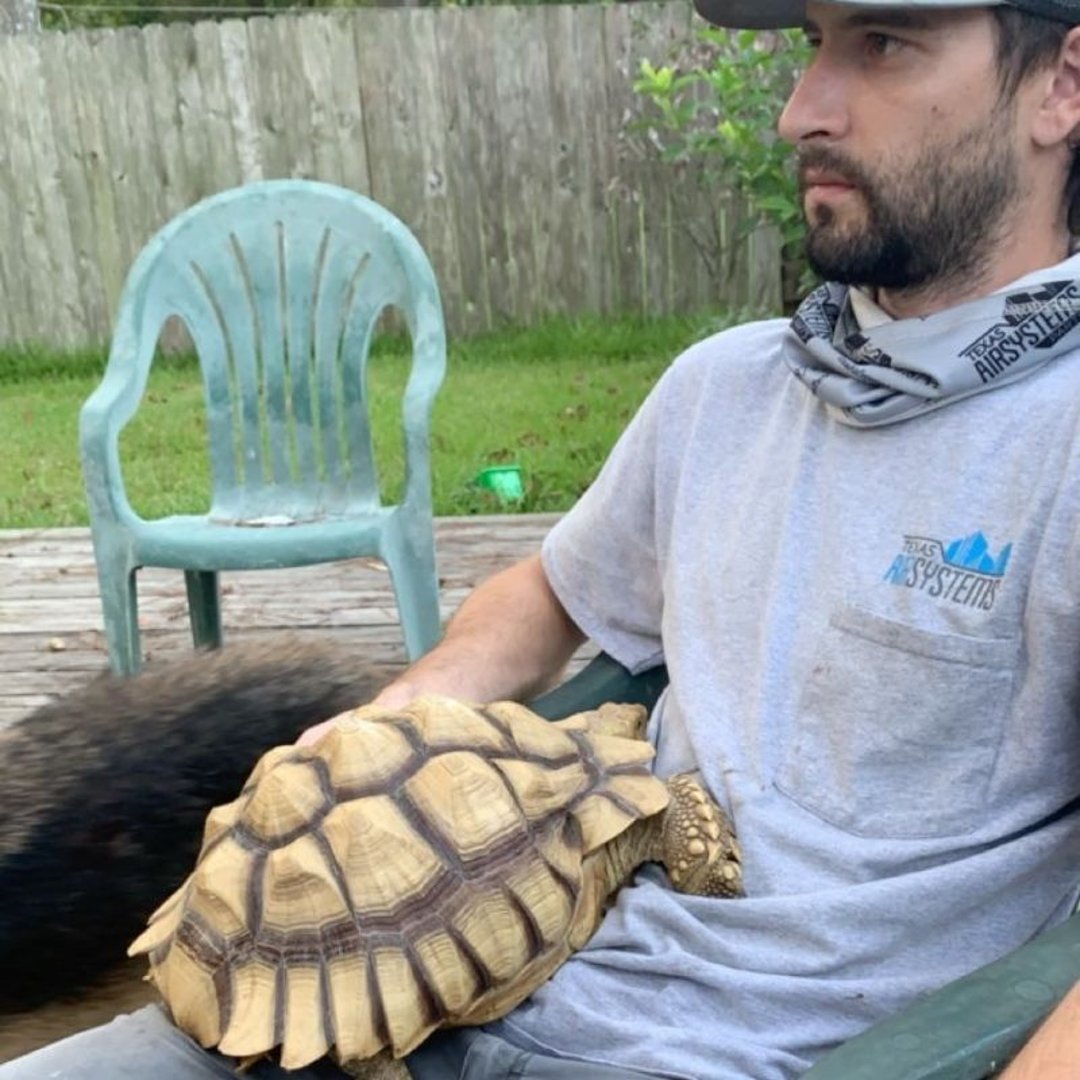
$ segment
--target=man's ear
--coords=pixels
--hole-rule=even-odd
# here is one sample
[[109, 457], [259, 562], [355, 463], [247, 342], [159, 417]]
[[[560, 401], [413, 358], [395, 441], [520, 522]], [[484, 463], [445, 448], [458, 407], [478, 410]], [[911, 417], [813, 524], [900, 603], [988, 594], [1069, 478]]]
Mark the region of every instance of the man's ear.
[[1032, 122], [1031, 135], [1037, 145], [1047, 148], [1063, 143], [1075, 146], [1080, 136], [1080, 27], [1075, 27], [1066, 35], [1058, 58], [1052, 66], [1035, 74], [1032, 79], [1040, 96]]

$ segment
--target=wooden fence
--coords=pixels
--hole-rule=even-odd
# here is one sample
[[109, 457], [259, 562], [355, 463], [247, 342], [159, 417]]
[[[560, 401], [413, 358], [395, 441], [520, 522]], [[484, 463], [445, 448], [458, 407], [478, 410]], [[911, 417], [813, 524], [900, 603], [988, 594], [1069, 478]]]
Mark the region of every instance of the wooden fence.
[[559, 312], [684, 311], [778, 302], [778, 258], [769, 236], [752, 238], [727, 274], [711, 273], [688, 230], [716, 213], [724, 194], [703, 192], [645, 153], [625, 125], [637, 106], [631, 84], [642, 56], [656, 60], [693, 32], [691, 6], [684, 1], [653, 4], [357, 10], [91, 32], [52, 33], [0, 40], [0, 344], [34, 342], [70, 346], [107, 341], [123, 278], [140, 247], [168, 218], [207, 195], [252, 179], [312, 177], [361, 190], [394, 211], [415, 231], [433, 261], [453, 331], [473, 331]]

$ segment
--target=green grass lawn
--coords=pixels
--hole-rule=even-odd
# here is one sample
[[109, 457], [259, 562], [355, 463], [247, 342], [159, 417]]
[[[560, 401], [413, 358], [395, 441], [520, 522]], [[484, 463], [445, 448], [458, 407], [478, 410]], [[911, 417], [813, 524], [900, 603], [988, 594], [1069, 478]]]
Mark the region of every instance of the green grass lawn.
[[[704, 318], [554, 320], [528, 330], [510, 331], [451, 344], [447, 375], [435, 408], [432, 450], [436, 514], [444, 515], [495, 512], [506, 509], [492, 493], [476, 488], [472, 479], [486, 466], [511, 462], [522, 466], [526, 497], [512, 508], [524, 511], [560, 511], [568, 508], [591, 481], [616, 438], [665, 367], [682, 348], [725, 324], [722, 320]], [[99, 380], [105, 362], [102, 354], [0, 353], [0, 429], [5, 435], [5, 452], [0, 459], [0, 528], [84, 525], [87, 520], [77, 448], [77, 418], [80, 407]], [[146, 397], [120, 440], [128, 493], [138, 512], [150, 517], [203, 510], [208, 506], [209, 480], [201, 381], [192, 359], [170, 358], [154, 365]], [[384, 499], [394, 500], [401, 486], [400, 398], [408, 357], [399, 341], [377, 347], [371, 362], [370, 388]]]

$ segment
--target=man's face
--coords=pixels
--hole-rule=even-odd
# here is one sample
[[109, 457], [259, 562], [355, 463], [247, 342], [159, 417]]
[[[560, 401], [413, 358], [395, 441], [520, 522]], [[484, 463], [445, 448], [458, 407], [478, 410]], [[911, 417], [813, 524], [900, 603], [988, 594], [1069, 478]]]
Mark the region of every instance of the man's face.
[[896, 289], [948, 284], [976, 276], [989, 265], [1008, 226], [1008, 212], [1022, 192], [1014, 106], [1001, 98], [995, 59], [995, 30], [987, 8], [926, 11], [871, 9], [808, 3], [807, 33], [817, 53], [782, 115], [779, 132], [797, 146], [808, 233], [807, 254], [812, 266], [829, 280]]

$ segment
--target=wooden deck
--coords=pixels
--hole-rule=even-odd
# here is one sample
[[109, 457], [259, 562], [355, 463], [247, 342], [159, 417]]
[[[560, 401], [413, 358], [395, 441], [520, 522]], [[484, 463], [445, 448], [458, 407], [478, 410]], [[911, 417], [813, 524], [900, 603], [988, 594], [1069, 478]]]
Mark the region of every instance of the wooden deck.
[[[0, 729], [102, 670], [107, 663], [95, 566], [88, 529], [0, 530]], [[377, 560], [360, 559], [306, 568], [232, 573], [222, 576], [223, 620], [227, 637], [235, 640], [286, 629], [330, 632], [357, 644], [358, 653], [378, 663], [405, 665], [405, 655], [388, 572]], [[544, 514], [438, 519], [436, 530], [443, 617], [448, 617], [477, 582], [535, 550], [558, 516]], [[140, 615], [144, 653], [150, 659], [191, 646], [183, 576], [175, 571], [148, 569], [139, 573]]]

